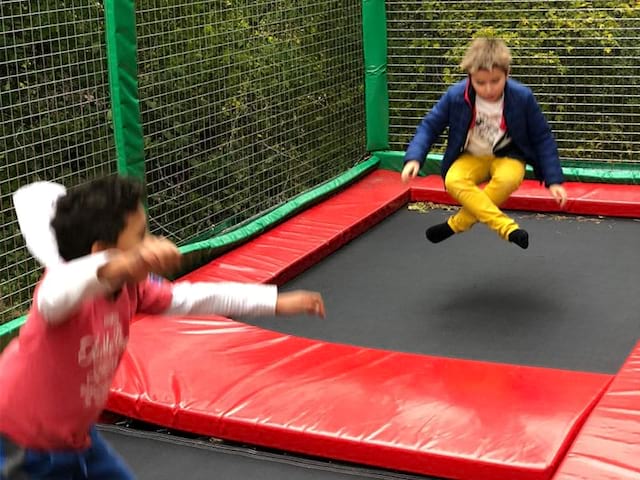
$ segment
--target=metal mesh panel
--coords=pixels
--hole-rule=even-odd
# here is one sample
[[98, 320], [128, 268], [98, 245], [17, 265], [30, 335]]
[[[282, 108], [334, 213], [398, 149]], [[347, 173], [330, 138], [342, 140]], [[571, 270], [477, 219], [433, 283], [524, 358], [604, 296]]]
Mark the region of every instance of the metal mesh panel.
[[[495, 0], [396, 1], [386, 1], [388, 12], [390, 103], [392, 150], [404, 150], [422, 116], [428, 111], [451, 83], [464, 77], [457, 66], [471, 37], [478, 32], [496, 34], [504, 38], [512, 50], [513, 60], [512, 76], [532, 88], [556, 136], [563, 162], [574, 160], [586, 165], [604, 162], [615, 164], [640, 164], [640, 59], [640, 1], [622, 1], [555, 0], [551, 1]], [[443, 150], [440, 144], [433, 151]]]
[[244, 221], [344, 171], [365, 154], [361, 18], [360, 1], [324, 0], [298, 2], [290, 0], [186, 0], [176, 1], [144, 0], [138, 3], [139, 80], [145, 144], [150, 223], [152, 230], [180, 243], [189, 242], [203, 232], [218, 232]]
[[0, 5], [0, 167], [0, 223], [2, 230], [0, 237], [0, 323], [25, 313], [30, 301], [34, 284], [40, 273], [39, 267], [26, 251], [14, 214], [11, 195], [18, 187], [37, 180], [49, 180], [74, 185], [86, 179], [111, 172], [115, 163], [108, 118], [108, 94], [102, 8], [99, 3], [80, 0], [55, 1], [51, 0], [1, 0]]

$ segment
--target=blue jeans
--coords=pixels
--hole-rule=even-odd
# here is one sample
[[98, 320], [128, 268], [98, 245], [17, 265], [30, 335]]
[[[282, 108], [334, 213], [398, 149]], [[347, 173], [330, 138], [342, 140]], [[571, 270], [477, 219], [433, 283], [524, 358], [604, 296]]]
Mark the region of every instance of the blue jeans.
[[93, 427], [90, 431], [91, 445], [88, 449], [77, 451], [42, 451], [25, 449], [12, 443], [0, 435], [0, 480], [79, 480], [84, 479], [107, 480], [135, 480], [134, 476], [124, 462]]

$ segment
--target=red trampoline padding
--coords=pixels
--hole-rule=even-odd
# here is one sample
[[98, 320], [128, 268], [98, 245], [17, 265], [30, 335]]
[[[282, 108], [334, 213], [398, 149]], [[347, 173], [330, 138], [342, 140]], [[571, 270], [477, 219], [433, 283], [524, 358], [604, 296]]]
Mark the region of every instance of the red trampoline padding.
[[338, 194], [273, 228], [258, 238], [231, 251], [203, 267], [186, 275], [181, 279], [189, 281], [224, 281], [285, 283], [320, 260], [399, 209], [409, 201], [409, 187], [402, 184], [397, 173], [384, 170], [377, 170]]
[[638, 343], [602, 398], [598, 403], [574, 442], [556, 475], [553, 480], [640, 480], [640, 343]]
[[[562, 212], [570, 214], [591, 215], [603, 215], [617, 217], [628, 217], [635, 218], [640, 217], [640, 186], [633, 185], [604, 184], [569, 182], [564, 183], [568, 196], [568, 202], [564, 209], [560, 208], [547, 190], [538, 181], [530, 180], [525, 180], [517, 191], [513, 193], [504, 205], [504, 209], [546, 212]], [[440, 176], [433, 175], [417, 178], [411, 183], [411, 201], [428, 201], [447, 204], [453, 204], [457, 203], [445, 192], [443, 181]]]
[[[132, 325], [130, 344], [112, 388], [108, 410], [172, 428], [280, 449], [418, 473], [467, 480], [549, 480], [581, 423], [610, 381], [610, 376], [404, 354], [321, 342], [284, 335], [219, 318], [178, 318], [142, 317]], [[377, 171], [340, 193], [187, 276], [187, 280], [281, 281], [304, 269], [407, 202], [409, 188], [401, 184], [397, 172]]]
[[582, 422], [609, 382], [611, 376], [399, 353], [322, 342], [280, 334], [224, 319], [144, 317], [132, 325], [130, 344], [112, 388], [108, 410], [171, 428], [290, 451], [423, 474], [466, 480], [549, 480]]

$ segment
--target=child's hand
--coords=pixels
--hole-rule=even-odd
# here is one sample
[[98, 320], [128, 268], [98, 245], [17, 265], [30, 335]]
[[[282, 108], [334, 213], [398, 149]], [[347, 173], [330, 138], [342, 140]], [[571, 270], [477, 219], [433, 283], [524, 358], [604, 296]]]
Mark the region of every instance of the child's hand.
[[319, 316], [325, 318], [325, 309], [323, 300], [320, 293], [301, 290], [278, 294], [276, 306], [276, 315], [292, 315], [304, 313]]
[[175, 244], [166, 239], [159, 237], [147, 236], [138, 246], [131, 250], [118, 252], [102, 267], [98, 271], [98, 277], [112, 286], [115, 291], [126, 283], [136, 283], [145, 279], [149, 273], [156, 273], [163, 276], [176, 269], [179, 265], [181, 256]]
[[157, 237], [148, 235], [138, 248], [138, 254], [142, 261], [146, 270], [146, 274], [151, 273], [155, 273], [164, 276], [174, 271], [179, 267], [181, 259], [181, 255], [176, 245], [172, 242], [162, 237]]
[[561, 208], [564, 208], [567, 202], [567, 194], [565, 188], [560, 184], [553, 184], [548, 187], [550, 192], [554, 198]]
[[401, 179], [403, 183], [408, 183], [412, 179], [416, 177], [420, 169], [420, 163], [415, 160], [411, 160], [405, 164], [401, 174]]

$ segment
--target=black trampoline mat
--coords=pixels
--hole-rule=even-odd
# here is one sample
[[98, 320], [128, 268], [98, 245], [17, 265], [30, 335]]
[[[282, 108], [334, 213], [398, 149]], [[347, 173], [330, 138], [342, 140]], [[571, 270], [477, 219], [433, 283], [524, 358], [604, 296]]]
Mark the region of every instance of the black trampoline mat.
[[138, 480], [334, 480], [382, 479], [399, 480], [438, 480], [431, 477], [417, 476], [328, 462], [289, 455], [270, 453], [242, 447], [234, 447], [160, 433], [148, 432], [113, 426], [99, 426], [101, 433], [114, 449], [119, 453], [134, 472]]
[[530, 247], [526, 251], [501, 239], [484, 225], [478, 224], [468, 232], [454, 236], [439, 244], [427, 242], [424, 232], [426, 227], [444, 221], [452, 212], [436, 209], [421, 214], [405, 207], [282, 287], [282, 291], [303, 288], [323, 292], [328, 316], [323, 320], [308, 317], [244, 319], [248, 323], [290, 334], [329, 341], [390, 350], [487, 361], [606, 373], [616, 373], [640, 336], [640, 224], [637, 220], [516, 213], [514, 218], [530, 233]]

